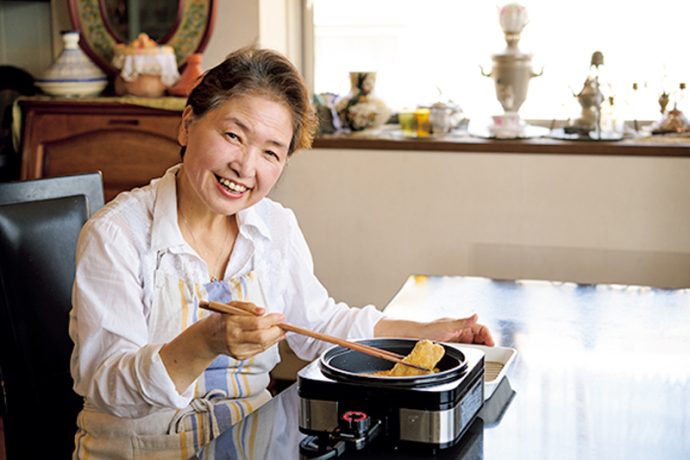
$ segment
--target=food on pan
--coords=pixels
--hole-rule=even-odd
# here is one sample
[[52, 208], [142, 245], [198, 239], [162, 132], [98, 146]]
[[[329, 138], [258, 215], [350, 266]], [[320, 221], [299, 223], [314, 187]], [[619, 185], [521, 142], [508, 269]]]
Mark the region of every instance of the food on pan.
[[434, 371], [423, 371], [397, 362], [392, 369], [378, 372], [371, 374], [375, 376], [398, 377], [424, 375], [439, 371], [435, 367], [444, 355], [445, 351], [444, 347], [429, 340], [424, 339], [417, 342], [411, 353], [404, 358], [402, 361], [424, 367], [428, 369], [434, 369]]

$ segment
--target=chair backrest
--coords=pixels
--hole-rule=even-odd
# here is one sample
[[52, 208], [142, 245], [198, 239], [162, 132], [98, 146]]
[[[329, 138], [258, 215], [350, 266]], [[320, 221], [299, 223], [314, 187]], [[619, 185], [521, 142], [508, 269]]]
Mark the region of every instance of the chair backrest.
[[0, 183], [0, 205], [19, 202], [43, 200], [53, 198], [77, 195], [85, 195], [87, 208], [89, 216], [104, 205], [104, 196], [102, 174], [98, 172], [86, 173], [73, 175], [30, 180]]
[[[102, 187], [100, 196], [88, 197], [79, 190], [70, 190], [63, 177], [60, 185], [65, 196], [53, 198], [0, 204], [0, 367], [4, 384], [6, 408], [4, 417], [5, 439], [8, 459], [18, 458], [71, 458], [76, 428], [76, 416], [83, 404], [83, 400], [73, 392], [69, 363], [73, 345], [68, 334], [69, 312], [71, 308], [71, 291], [74, 278], [76, 244], [81, 227], [98, 204], [103, 202]], [[33, 187], [40, 188], [43, 180], [33, 181]], [[77, 189], [82, 188], [81, 178], [76, 178]], [[0, 196], [7, 198], [0, 186]]]

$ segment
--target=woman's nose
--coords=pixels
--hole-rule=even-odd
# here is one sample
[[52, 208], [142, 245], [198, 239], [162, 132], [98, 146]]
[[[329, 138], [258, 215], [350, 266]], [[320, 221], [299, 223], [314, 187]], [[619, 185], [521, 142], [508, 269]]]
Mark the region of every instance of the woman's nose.
[[240, 177], [253, 177], [255, 176], [257, 160], [259, 153], [257, 149], [250, 147], [241, 150], [243, 151], [234, 158], [230, 165]]

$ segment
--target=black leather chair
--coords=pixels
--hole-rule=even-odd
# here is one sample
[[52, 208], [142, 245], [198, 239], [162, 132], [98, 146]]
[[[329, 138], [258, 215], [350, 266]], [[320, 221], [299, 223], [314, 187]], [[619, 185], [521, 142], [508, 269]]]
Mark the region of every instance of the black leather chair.
[[4, 386], [5, 407], [4, 422], [7, 459], [69, 459], [73, 450], [76, 416], [84, 403], [73, 391], [69, 365], [73, 345], [68, 334], [68, 314], [71, 307], [71, 291], [74, 278], [76, 243], [81, 228], [88, 217], [103, 204], [103, 191], [100, 173], [85, 175], [0, 184], [0, 365]]
[[85, 195], [88, 206], [87, 210], [89, 217], [104, 205], [103, 181], [101, 172], [92, 172], [67, 176], [0, 183], [0, 205], [20, 202], [41, 200], [74, 195]]

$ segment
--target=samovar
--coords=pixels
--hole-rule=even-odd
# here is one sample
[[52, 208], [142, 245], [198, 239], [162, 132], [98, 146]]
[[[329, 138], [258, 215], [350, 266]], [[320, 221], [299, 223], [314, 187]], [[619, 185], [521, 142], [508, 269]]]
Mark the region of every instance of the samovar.
[[489, 74], [480, 69], [483, 75], [494, 79], [497, 98], [504, 111], [504, 120], [511, 120], [512, 124], [520, 125], [518, 111], [526, 99], [529, 81], [534, 77], [542, 75], [543, 70], [537, 73], [532, 70], [532, 55], [521, 51], [518, 47], [521, 32], [528, 22], [527, 9], [518, 3], [510, 3], [502, 7], [499, 11], [499, 21], [504, 34], [507, 46], [503, 52], [492, 55], [493, 67]]

